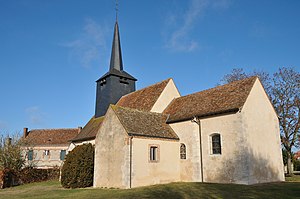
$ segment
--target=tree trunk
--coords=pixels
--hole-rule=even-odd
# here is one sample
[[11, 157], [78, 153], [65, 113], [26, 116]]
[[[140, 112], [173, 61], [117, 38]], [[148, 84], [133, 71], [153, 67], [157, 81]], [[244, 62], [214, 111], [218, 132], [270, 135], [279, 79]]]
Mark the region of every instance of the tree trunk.
[[293, 175], [292, 167], [292, 163], [291, 152], [288, 151], [287, 154], [287, 174], [289, 175]]

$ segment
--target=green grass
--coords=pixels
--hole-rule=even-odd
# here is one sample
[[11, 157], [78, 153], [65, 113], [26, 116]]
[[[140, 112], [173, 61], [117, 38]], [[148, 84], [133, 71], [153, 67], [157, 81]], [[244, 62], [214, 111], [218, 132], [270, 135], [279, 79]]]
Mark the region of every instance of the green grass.
[[288, 179], [291, 180], [299, 180], [298, 182], [266, 183], [268, 184], [246, 185], [223, 184], [203, 183], [183, 183], [183, 182], [137, 188], [125, 190], [117, 189], [96, 189], [92, 188], [78, 189], [63, 189], [58, 181], [54, 181], [35, 183], [0, 190], [0, 199], [17, 199], [36, 198], [40, 199], [53, 198], [69, 198], [73, 199], [82, 198], [120, 198], [124, 199], [129, 198], [135, 198], [139, 199], [146, 198], [161, 198], [165, 199], [194, 198], [241, 198], [286, 198], [300, 198], [300, 175], [294, 179]]
[[286, 177], [286, 181], [289, 182], [300, 182], [300, 175], [294, 175], [290, 177]]

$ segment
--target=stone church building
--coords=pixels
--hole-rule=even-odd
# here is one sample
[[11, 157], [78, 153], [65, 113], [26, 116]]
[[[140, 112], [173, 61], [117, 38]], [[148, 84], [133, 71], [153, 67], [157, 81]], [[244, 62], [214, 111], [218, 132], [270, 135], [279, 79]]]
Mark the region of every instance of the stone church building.
[[116, 21], [115, 26], [109, 71], [97, 81], [95, 114], [77, 135], [70, 139], [69, 151], [79, 144], [90, 143], [95, 145], [94, 187], [104, 187], [127, 188], [156, 184], [181, 181], [188, 182], [206, 182], [250, 184], [279, 181], [284, 181], [284, 176], [278, 118], [276, 113], [258, 77], [252, 77], [185, 96], [181, 96], [174, 82], [171, 78], [139, 90], [135, 91], [135, 85], [136, 79], [124, 70], [123, 65], [118, 24]]

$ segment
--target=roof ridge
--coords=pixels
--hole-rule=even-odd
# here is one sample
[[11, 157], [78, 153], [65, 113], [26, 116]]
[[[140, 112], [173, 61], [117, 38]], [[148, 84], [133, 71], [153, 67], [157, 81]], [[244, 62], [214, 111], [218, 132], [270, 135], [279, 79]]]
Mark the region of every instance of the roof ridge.
[[78, 130], [78, 128], [52, 128], [44, 129], [46, 128], [42, 129], [32, 129], [29, 131], [35, 131], [48, 130]]
[[162, 83], [166, 81], [169, 81], [173, 78], [170, 78], [166, 79], [162, 81], [156, 83], [148, 86], [135, 91], [122, 96], [121, 98], [122, 98], [129, 95], [133, 94], [137, 92], [140, 92], [148, 88]]

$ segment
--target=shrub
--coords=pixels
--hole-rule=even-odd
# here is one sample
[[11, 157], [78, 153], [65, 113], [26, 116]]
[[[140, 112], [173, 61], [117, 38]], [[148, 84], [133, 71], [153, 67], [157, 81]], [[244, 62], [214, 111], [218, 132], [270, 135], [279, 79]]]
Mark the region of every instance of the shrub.
[[94, 162], [94, 146], [91, 144], [84, 144], [76, 147], [70, 152], [66, 156], [62, 169], [61, 179], [61, 183], [64, 188], [79, 188], [88, 187], [93, 185]]
[[39, 169], [31, 167], [26, 167], [22, 169], [19, 175], [19, 177], [22, 183], [28, 183], [45, 181], [52, 180], [58, 180], [59, 178], [59, 173], [60, 171], [58, 167], [57, 168], [45, 169]]
[[294, 163], [294, 171], [300, 171], [300, 160], [295, 160]]
[[0, 170], [5, 170], [5, 169], [9, 170], [14, 173], [18, 173], [24, 165], [25, 164], [25, 160], [23, 156], [22, 157], [21, 143], [22, 145], [21, 140], [19, 136], [15, 135], [11, 138], [8, 136], [5, 137], [3, 136], [0, 137]]

